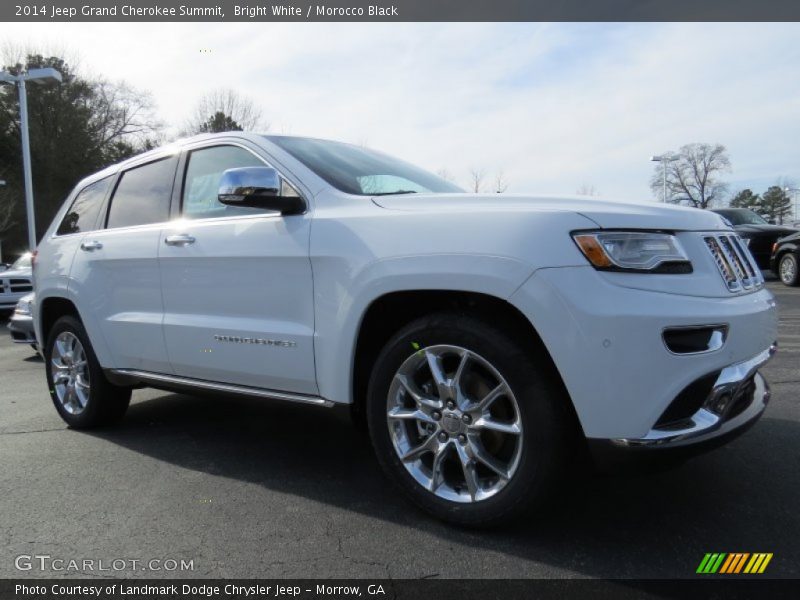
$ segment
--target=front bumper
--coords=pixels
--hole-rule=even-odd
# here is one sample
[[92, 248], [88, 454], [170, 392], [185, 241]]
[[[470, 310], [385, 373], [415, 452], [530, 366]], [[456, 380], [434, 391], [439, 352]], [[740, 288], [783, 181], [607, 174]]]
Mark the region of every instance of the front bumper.
[[[699, 442], [698, 436], [719, 430], [719, 436], [735, 427], [750, 414], [743, 416], [728, 414], [725, 419], [697, 413], [715, 385], [739, 379], [732, 374], [755, 358], [756, 367], [750, 375], [754, 385], [767, 385], [753, 376], [762, 360], [757, 357], [769, 349], [777, 338], [777, 314], [774, 297], [764, 288], [748, 293], [711, 296], [689, 295], [708, 281], [698, 269], [695, 285], [690, 285], [692, 277], [681, 275], [616, 277], [608, 276], [589, 267], [567, 267], [538, 270], [510, 299], [531, 321], [548, 350], [570, 396], [585, 437], [590, 440], [630, 440], [627, 448], [633, 447], [636, 440], [674, 439], [672, 444]], [[711, 326], [724, 327], [727, 333], [723, 343], [703, 352], [679, 354], [667, 347], [663, 334], [667, 329]], [[687, 404], [691, 410], [677, 410], [680, 418], [695, 417], [693, 423], [677, 423], [668, 410], [682, 394], [697, 398]], [[634, 288], [627, 285], [657, 285], [667, 289], [686, 289], [679, 293]], [[693, 385], [703, 379], [704, 386]]]
[[644, 447], [655, 448], [678, 447], [696, 444], [703, 444], [716, 438], [725, 436], [739, 429], [745, 429], [761, 416], [770, 398], [770, 391], [766, 380], [758, 371], [774, 354], [777, 348], [777, 344], [772, 344], [769, 348], [748, 360], [728, 366], [720, 372], [709, 394], [700, 400], [700, 406], [694, 414], [684, 419], [652, 428], [645, 436], [638, 438], [625, 438], [610, 440], [615, 445], [632, 449]]
[[11, 333], [12, 342], [22, 344], [37, 344], [34, 328], [33, 320], [31, 316], [17, 315], [16, 313], [10, 320], [8, 324], [8, 328]]

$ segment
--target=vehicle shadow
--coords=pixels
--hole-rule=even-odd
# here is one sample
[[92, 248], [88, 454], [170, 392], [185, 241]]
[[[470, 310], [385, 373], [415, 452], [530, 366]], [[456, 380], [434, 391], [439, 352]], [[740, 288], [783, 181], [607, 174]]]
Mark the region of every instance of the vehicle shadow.
[[261, 485], [269, 489], [306, 498], [435, 535], [453, 545], [475, 546], [590, 576], [668, 578], [692, 575], [705, 552], [772, 552], [787, 559], [782, 572], [798, 572], [790, 557], [797, 555], [798, 516], [794, 508], [800, 491], [795, 462], [775, 455], [777, 448], [783, 457], [798, 456], [799, 424], [768, 417], [732, 444], [668, 471], [618, 475], [597, 475], [578, 470], [555, 501], [540, 517], [486, 532], [464, 530], [435, 521], [404, 500], [381, 473], [365, 434], [356, 433], [346, 411], [238, 398], [166, 394], [158, 398], [133, 403], [124, 421], [115, 427], [88, 433], [142, 454], [191, 470]]

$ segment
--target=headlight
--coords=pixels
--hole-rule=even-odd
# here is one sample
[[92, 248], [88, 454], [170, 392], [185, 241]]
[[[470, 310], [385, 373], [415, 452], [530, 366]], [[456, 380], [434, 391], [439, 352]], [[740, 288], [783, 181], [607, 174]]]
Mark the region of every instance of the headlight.
[[664, 233], [644, 232], [600, 231], [602, 232], [575, 232], [572, 237], [584, 255], [594, 267], [600, 270], [658, 273], [692, 273], [691, 263], [677, 238], [673, 235]]
[[30, 302], [26, 301], [21, 301], [17, 303], [14, 311], [16, 315], [25, 316], [31, 316]]

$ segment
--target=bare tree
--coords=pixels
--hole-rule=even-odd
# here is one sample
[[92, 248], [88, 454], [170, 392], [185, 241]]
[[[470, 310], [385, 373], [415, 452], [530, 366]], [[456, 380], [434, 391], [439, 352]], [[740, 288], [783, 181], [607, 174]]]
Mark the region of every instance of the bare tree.
[[587, 196], [599, 196], [600, 194], [599, 190], [592, 184], [583, 183], [576, 191], [576, 195]]
[[485, 176], [485, 169], [479, 169], [471, 168], [469, 172], [470, 182], [469, 189], [475, 193], [479, 193], [482, 189]]
[[89, 125], [91, 133], [97, 148], [106, 148], [123, 141], [138, 148], [147, 149], [158, 146], [162, 138], [160, 132], [163, 125], [155, 116], [155, 104], [150, 93], [135, 89], [124, 82], [113, 83], [103, 79], [94, 81], [94, 93], [85, 106], [92, 116]]
[[436, 173], [439, 177], [447, 181], [452, 182], [456, 182], [454, 177], [447, 168], [440, 168]]
[[496, 173], [494, 180], [494, 185], [493, 185], [495, 193], [504, 193], [508, 188], [508, 182], [502, 169]]
[[219, 89], [210, 92], [200, 98], [197, 103], [192, 114], [185, 124], [184, 129], [184, 134], [193, 134], [207, 132], [220, 127], [226, 130], [261, 131], [269, 131], [269, 125], [263, 122], [261, 109], [250, 99], [231, 89]]
[[[684, 204], [694, 207], [704, 209], [711, 207], [716, 200], [721, 200], [727, 189], [727, 184], [718, 179], [722, 173], [730, 171], [730, 161], [725, 146], [721, 144], [692, 143], [682, 146], [677, 156], [678, 160], [667, 163], [666, 178], [667, 203]], [[658, 162], [655, 167], [650, 185], [654, 195], [660, 199], [663, 194], [663, 163]]]

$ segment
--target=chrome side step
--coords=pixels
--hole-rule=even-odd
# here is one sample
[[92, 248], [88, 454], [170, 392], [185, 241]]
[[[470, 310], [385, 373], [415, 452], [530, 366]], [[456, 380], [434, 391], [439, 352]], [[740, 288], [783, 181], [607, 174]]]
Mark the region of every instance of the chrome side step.
[[127, 369], [111, 369], [107, 371], [115, 378], [148, 384], [154, 387], [180, 388], [189, 390], [195, 389], [223, 393], [310, 404], [326, 407], [332, 407], [335, 403], [318, 396], [292, 393], [232, 384], [222, 383], [158, 373]]

